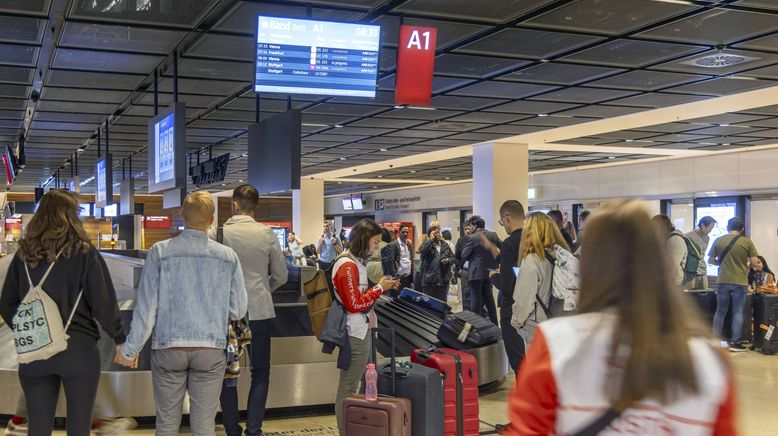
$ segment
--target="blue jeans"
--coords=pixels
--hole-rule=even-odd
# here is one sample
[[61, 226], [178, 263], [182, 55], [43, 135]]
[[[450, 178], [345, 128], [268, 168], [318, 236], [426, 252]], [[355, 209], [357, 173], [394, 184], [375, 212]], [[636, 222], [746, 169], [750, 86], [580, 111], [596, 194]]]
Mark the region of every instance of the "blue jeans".
[[[252, 337], [250, 348], [251, 376], [251, 386], [248, 399], [247, 412], [247, 426], [245, 434], [251, 436], [260, 435], [264, 416], [269, 387], [271, 339], [271, 330], [272, 320], [249, 321]], [[229, 387], [223, 386], [220, 399], [223, 417], [223, 422], [226, 432], [229, 436], [239, 436], [244, 432], [240, 425], [240, 417], [238, 403], [237, 387]]]
[[717, 307], [714, 318], [713, 327], [713, 333], [715, 337], [720, 338], [725, 318], [731, 302], [733, 312], [731, 329], [732, 333], [731, 344], [738, 344], [742, 339], [743, 325], [744, 319], [743, 315], [745, 302], [748, 288], [744, 285], [726, 284], [719, 284], [717, 290]]

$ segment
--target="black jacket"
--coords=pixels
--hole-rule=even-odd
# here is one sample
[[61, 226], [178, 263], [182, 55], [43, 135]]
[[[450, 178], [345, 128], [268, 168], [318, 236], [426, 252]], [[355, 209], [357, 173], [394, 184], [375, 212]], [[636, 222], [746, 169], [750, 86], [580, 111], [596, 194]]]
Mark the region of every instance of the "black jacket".
[[491, 251], [485, 248], [481, 244], [481, 234], [485, 233], [487, 238], [496, 245], [501, 245], [501, 242], [497, 234], [483, 229], [479, 229], [472, 235], [468, 236], [463, 246], [461, 254], [457, 261], [459, 265], [469, 262], [469, 280], [489, 280], [489, 269], [496, 269], [498, 265]]
[[[398, 269], [399, 269], [402, 252], [400, 245], [399, 240], [395, 239], [384, 247], [381, 252], [382, 258], [382, 265], [384, 269], [384, 272], [387, 276], [398, 277]], [[406, 244], [408, 247], [411, 259], [411, 276], [413, 273], [413, 247], [409, 240]]]
[[437, 244], [440, 244], [440, 252], [431, 240], [426, 240], [421, 246], [419, 251], [421, 256], [422, 268], [422, 286], [447, 286], [451, 277], [451, 267], [454, 257], [450, 247], [445, 241], [438, 241]]
[[[66, 322], [82, 288], [84, 292], [67, 334], [83, 334], [97, 341], [100, 335], [96, 321], [98, 321], [108, 335], [114, 338], [116, 344], [125, 343], [125, 332], [117, 302], [116, 293], [108, 270], [104, 260], [93, 246], [86, 254], [75, 251], [70, 257], [60, 256], [42, 287], [58, 306], [64, 324]], [[0, 314], [9, 324], [19, 305], [30, 289], [23, 262], [19, 256], [15, 256], [10, 265], [0, 298]], [[29, 270], [33, 283], [38, 284], [50, 264], [42, 262]]]
[[513, 267], [518, 266], [522, 229], [518, 229], [510, 234], [502, 243], [500, 247], [500, 253], [498, 257], [500, 268], [500, 273], [492, 276], [491, 279], [493, 285], [502, 291], [501, 310], [503, 315], [512, 313], [513, 299], [514, 290], [517, 277], [514, 272]]

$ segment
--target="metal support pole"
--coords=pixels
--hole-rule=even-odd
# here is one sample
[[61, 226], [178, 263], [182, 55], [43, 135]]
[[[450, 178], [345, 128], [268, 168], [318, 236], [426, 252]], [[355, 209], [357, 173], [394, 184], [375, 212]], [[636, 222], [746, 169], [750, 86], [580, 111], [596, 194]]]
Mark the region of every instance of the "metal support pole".
[[154, 116], [158, 115], [158, 90], [159, 86], [158, 81], [158, 72], [155, 68], [153, 75], [154, 79], [153, 84], [153, 98]]
[[173, 54], [173, 99], [174, 103], [178, 103], [178, 58], [177, 60], [178, 53], [176, 49]]
[[99, 128], [98, 127], [97, 138], [97, 158], [99, 159], [101, 156], [101, 140], [102, 122]]
[[107, 156], [109, 153], [109, 120], [105, 120], [105, 152]]
[[255, 93], [255, 122], [259, 123], [261, 116], [261, 108], [260, 97], [259, 93]]
[[288, 95], [287, 98], [287, 110], [291, 110], [292, 108], [292, 99], [291, 95]]

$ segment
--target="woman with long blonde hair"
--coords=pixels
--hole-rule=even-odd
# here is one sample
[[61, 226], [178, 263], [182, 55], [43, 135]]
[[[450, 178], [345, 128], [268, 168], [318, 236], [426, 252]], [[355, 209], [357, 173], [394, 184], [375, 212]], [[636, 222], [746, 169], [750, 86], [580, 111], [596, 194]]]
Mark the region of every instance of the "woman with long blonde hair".
[[[685, 435], [734, 435], [734, 399], [730, 372], [724, 357], [716, 350], [673, 283], [670, 266], [666, 261], [666, 235], [661, 237], [643, 203], [636, 201], [613, 201], [596, 211], [588, 222], [584, 238], [587, 249], [580, 264], [581, 283], [577, 314], [548, 320], [538, 327], [519, 374], [509, 404], [510, 425], [506, 435], [584, 434]], [[537, 248], [522, 246], [523, 251]]]
[[548, 215], [541, 213], [532, 213], [527, 216], [524, 225], [519, 253], [519, 263], [520, 269], [514, 291], [513, 315], [510, 323], [517, 330], [524, 341], [525, 351], [532, 339], [533, 333], [537, 324], [549, 318], [547, 311], [551, 309], [552, 262], [555, 255], [554, 249], [556, 244], [569, 252], [569, 247], [555, 222]]

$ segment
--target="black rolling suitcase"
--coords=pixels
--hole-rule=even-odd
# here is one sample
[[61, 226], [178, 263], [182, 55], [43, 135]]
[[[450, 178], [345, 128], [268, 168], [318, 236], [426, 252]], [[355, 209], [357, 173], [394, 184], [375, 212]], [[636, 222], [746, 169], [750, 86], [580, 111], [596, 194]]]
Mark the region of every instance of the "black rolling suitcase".
[[[753, 334], [752, 330], [753, 322], [752, 322], [754, 310], [753, 309], [753, 293], [746, 293], [745, 303], [743, 309], [743, 322], [741, 338], [741, 342], [746, 343], [752, 343], [753, 339]], [[722, 330], [722, 338], [726, 340], [732, 340], [732, 322], [733, 312], [732, 301], [730, 298], [730, 306], [727, 312]]]
[[763, 354], [770, 355], [778, 353], [778, 321], [778, 294], [760, 293], [754, 294], [754, 333], [753, 344], [755, 348], [760, 349]]
[[437, 334], [438, 338], [443, 345], [447, 347], [459, 350], [467, 350], [491, 344], [497, 342], [501, 339], [501, 333], [500, 329], [489, 321], [489, 320], [469, 311], [463, 311], [458, 313], [450, 315], [445, 319]]
[[[378, 394], [390, 395], [394, 385], [394, 396], [411, 399], [412, 415], [411, 432], [412, 436], [437, 436], [443, 434], [444, 424], [444, 387], [441, 373], [437, 370], [413, 363], [406, 362], [396, 365], [394, 355], [390, 353], [391, 362], [377, 367], [378, 375]], [[384, 333], [390, 338], [388, 342], [392, 343], [393, 332], [385, 329], [372, 330], [373, 344], [377, 343], [379, 333]], [[393, 384], [391, 366], [395, 363], [395, 375]], [[372, 346], [373, 359], [375, 359], [376, 346]]]
[[716, 310], [717, 304], [717, 298], [715, 290], [692, 290], [684, 292], [686, 297], [693, 305], [703, 320], [712, 325]]
[[[393, 329], [396, 334], [396, 352], [402, 356], [409, 356], [412, 350], [421, 347], [426, 347], [437, 341], [437, 333], [443, 321], [402, 300], [381, 296], [374, 307], [378, 317], [378, 323], [380, 327]], [[381, 330], [378, 345], [380, 354], [386, 355], [390, 354], [389, 339], [385, 333], [385, 330]]]

